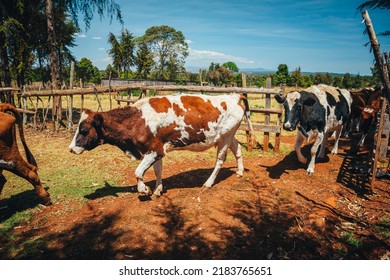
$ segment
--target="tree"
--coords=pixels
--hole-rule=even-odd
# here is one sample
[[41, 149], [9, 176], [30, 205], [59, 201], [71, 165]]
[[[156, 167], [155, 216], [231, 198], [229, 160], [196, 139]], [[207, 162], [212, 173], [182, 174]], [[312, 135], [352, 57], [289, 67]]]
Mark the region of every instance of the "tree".
[[220, 66], [220, 64], [212, 62], [207, 73], [207, 80], [213, 84], [214, 85], [231, 84], [234, 78], [234, 73], [230, 70], [224, 66]]
[[135, 64], [134, 52], [135, 46], [135, 41], [133, 35], [127, 29], [123, 29], [121, 33], [119, 41], [114, 34], [110, 32], [108, 37], [108, 41], [112, 48], [108, 50], [109, 55], [112, 57], [114, 66], [117, 69], [118, 73], [125, 72], [125, 78], [127, 78], [130, 71], [131, 66]]
[[[156, 62], [157, 78], [162, 79], [167, 79], [168, 76], [173, 77], [172, 71], [175, 68], [180, 69], [180, 66], [184, 66], [185, 59], [188, 55], [188, 46], [186, 42], [185, 43], [185, 38], [182, 32], [178, 31], [171, 27], [164, 25], [160, 26], [155, 26], [148, 28], [143, 36], [139, 40], [147, 45], [148, 47], [154, 55]], [[169, 65], [171, 73], [166, 72], [168, 65]]]
[[300, 67], [298, 67], [298, 68], [291, 72], [291, 73], [287, 81], [287, 85], [292, 86], [299, 87], [297, 86], [302, 86], [303, 82], [303, 76], [302, 76]]
[[273, 83], [273, 84], [278, 86], [281, 84], [285, 84], [287, 83], [288, 75], [288, 66], [285, 64], [280, 64], [278, 67], [278, 69], [274, 76]]
[[153, 66], [154, 65], [153, 56], [148, 47], [144, 42], [140, 42], [136, 54], [135, 58], [136, 72], [136, 77], [139, 78], [147, 78], [150, 73]]
[[83, 57], [77, 64], [77, 68], [76, 72], [79, 79], [81, 78], [83, 82], [87, 82], [98, 83], [100, 82], [100, 75], [99, 71], [97, 67], [93, 66], [92, 62], [87, 58]]
[[[83, 18], [86, 25], [86, 29], [89, 29], [90, 23], [93, 18], [94, 11], [97, 11], [101, 18], [102, 18], [106, 11], [111, 21], [115, 13], [117, 18], [123, 24], [119, 5], [118, 5], [112, 0], [82, 0], [78, 1], [66, 0], [46, 0], [46, 12], [47, 24], [48, 40], [50, 48], [50, 57], [51, 73], [52, 89], [58, 89], [60, 85], [59, 68], [59, 63], [57, 51], [58, 51], [58, 46], [55, 28], [55, 19], [54, 6], [56, 3], [56, 10], [58, 9], [65, 8], [70, 14], [77, 27], [78, 27], [78, 17], [79, 13], [83, 13]], [[53, 101], [53, 113], [55, 124], [55, 130], [56, 128], [56, 118], [61, 120], [61, 102], [60, 98], [56, 96]]]
[[235, 63], [231, 61], [227, 61], [229, 62], [225, 62], [222, 66], [226, 67], [226, 68], [235, 73], [238, 73], [239, 71], [239, 69]]

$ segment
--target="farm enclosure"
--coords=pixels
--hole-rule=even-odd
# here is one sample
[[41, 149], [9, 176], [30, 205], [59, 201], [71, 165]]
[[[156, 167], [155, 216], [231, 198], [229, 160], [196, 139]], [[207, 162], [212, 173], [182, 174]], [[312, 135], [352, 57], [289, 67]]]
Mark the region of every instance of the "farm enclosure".
[[[172, 152], [163, 159], [163, 182], [167, 190], [161, 197], [150, 200], [136, 193], [136, 182], [134, 171], [139, 162], [132, 162], [115, 147], [104, 145], [78, 156], [69, 153], [68, 146], [73, 135], [64, 129], [55, 134], [51, 129], [38, 132], [30, 128], [26, 132], [27, 141], [38, 162], [40, 176], [52, 197], [55, 205], [48, 207], [39, 206], [31, 186], [26, 182], [7, 173], [9, 180], [2, 193], [0, 204], [1, 235], [0, 242], [0, 256], [4, 259], [340, 259], [372, 259], [389, 258], [390, 194], [388, 180], [378, 180], [375, 184], [373, 196], [353, 183], [353, 173], [346, 150], [350, 147], [348, 138], [342, 141], [340, 154], [335, 156], [328, 154], [325, 161], [317, 163], [315, 175], [308, 176], [303, 165], [298, 163], [293, 147], [295, 138], [294, 134], [282, 132], [281, 153], [256, 148], [251, 153], [243, 149], [245, 172], [242, 178], [235, 177], [235, 162], [231, 153], [217, 178], [216, 186], [205, 190], [201, 186], [211, 172], [215, 158], [215, 149], [200, 153]], [[154, 185], [154, 173], [150, 169], [146, 174], [147, 185]], [[240, 131], [236, 138], [245, 145], [245, 133]], [[93, 98], [86, 102], [86, 107], [97, 106]], [[264, 101], [259, 99], [251, 102], [251, 106]], [[307, 156], [309, 145], [302, 150]], [[258, 143], [262, 140], [259, 132]]]

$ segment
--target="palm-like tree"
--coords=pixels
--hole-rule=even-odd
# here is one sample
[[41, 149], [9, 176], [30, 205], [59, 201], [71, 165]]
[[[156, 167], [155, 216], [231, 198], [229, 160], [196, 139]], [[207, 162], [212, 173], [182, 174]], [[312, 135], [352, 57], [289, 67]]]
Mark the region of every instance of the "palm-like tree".
[[108, 54], [112, 57], [114, 66], [117, 70], [119, 74], [122, 70], [125, 74], [125, 78], [128, 78], [128, 74], [130, 71], [131, 66], [135, 66], [134, 48], [135, 50], [135, 41], [133, 35], [127, 29], [123, 29], [121, 35], [118, 41], [117, 37], [114, 34], [110, 32], [108, 36], [108, 42], [112, 47], [108, 50]]

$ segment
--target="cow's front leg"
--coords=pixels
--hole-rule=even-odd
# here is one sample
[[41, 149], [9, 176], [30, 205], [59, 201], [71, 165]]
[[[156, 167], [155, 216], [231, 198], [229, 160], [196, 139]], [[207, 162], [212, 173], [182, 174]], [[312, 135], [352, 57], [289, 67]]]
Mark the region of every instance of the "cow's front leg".
[[307, 159], [305, 158], [301, 152], [301, 147], [305, 138], [304, 137], [300, 131], [298, 131], [294, 148], [296, 152], [299, 162], [306, 164], [307, 163]]
[[161, 196], [163, 191], [162, 178], [162, 159], [161, 159], [157, 161], [153, 166], [156, 177], [156, 185], [153, 194], [157, 196]]
[[218, 145], [217, 158], [214, 169], [211, 175], [208, 179], [204, 184], [205, 187], [210, 187], [214, 184], [216, 177], [218, 174], [220, 170], [222, 165], [226, 159], [226, 157], [227, 149], [228, 149], [230, 145], [225, 142], [224, 144], [220, 144]]
[[159, 157], [155, 151], [145, 155], [138, 167], [137, 167], [135, 171], [135, 175], [137, 179], [137, 188], [138, 192], [148, 194], [146, 195], [151, 195], [152, 193], [151, 189], [147, 186], [144, 184], [143, 179], [145, 173], [155, 162], [159, 160]]
[[311, 159], [309, 165], [307, 169], [308, 174], [313, 174], [314, 172], [315, 162], [316, 156], [319, 146], [322, 142], [324, 137], [324, 133], [318, 133], [316, 137], [316, 139], [311, 149]]

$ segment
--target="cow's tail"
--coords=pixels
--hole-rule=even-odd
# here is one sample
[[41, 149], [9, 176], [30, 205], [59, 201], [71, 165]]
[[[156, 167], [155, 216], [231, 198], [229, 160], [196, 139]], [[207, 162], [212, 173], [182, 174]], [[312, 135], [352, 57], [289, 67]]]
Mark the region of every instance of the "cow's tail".
[[243, 101], [245, 108], [245, 116], [248, 126], [248, 146], [253, 147], [255, 147], [257, 143], [254, 129], [252, 123], [250, 119], [250, 114], [251, 114], [249, 106], [248, 97], [246, 93], [243, 93], [241, 98]]
[[9, 104], [3, 103], [5, 104], [0, 104], [0, 112], [8, 113], [12, 113], [12, 114], [16, 119], [17, 125], [18, 123], [18, 128], [21, 141], [25, 151], [27, 161], [31, 164], [37, 167], [37, 164], [35, 159], [28, 147], [26, 143], [24, 135], [23, 124], [21, 116], [18, 110], [13, 106]]

